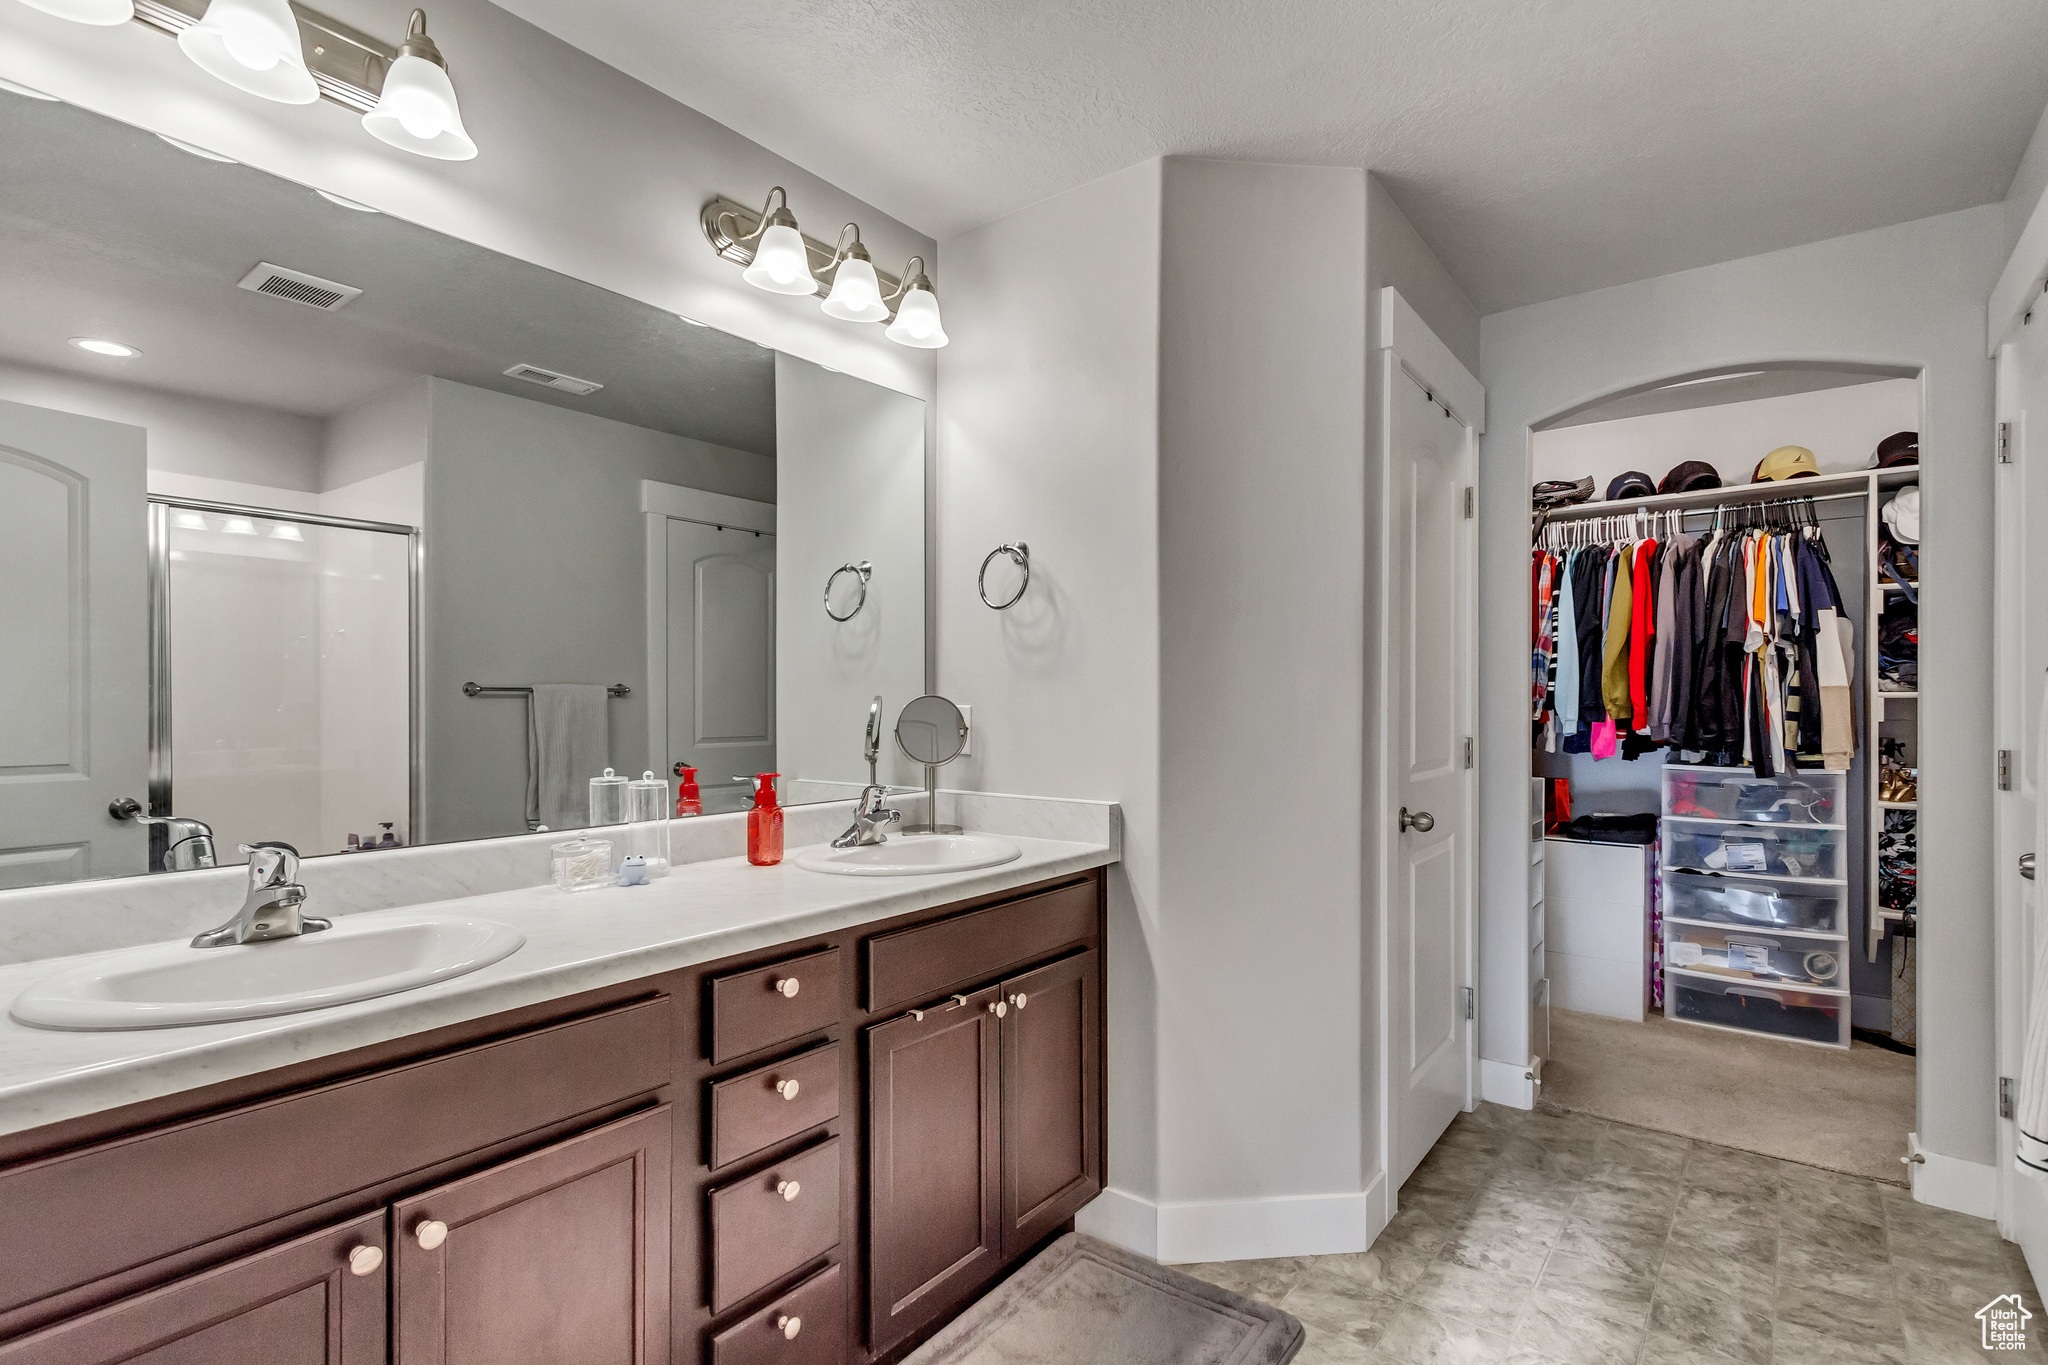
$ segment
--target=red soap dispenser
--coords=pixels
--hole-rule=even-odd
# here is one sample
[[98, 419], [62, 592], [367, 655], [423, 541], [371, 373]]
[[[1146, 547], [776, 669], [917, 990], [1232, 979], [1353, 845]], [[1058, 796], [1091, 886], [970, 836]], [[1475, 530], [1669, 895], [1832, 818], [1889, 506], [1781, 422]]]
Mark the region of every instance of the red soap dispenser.
[[780, 774], [764, 773], [755, 776], [755, 801], [748, 813], [748, 860], [755, 865], [768, 866], [777, 864], [782, 860], [784, 848], [784, 813], [777, 803], [775, 784]]
[[673, 770], [679, 781], [675, 811], [677, 817], [696, 816], [702, 814], [701, 796], [696, 777], [697, 769], [678, 761]]

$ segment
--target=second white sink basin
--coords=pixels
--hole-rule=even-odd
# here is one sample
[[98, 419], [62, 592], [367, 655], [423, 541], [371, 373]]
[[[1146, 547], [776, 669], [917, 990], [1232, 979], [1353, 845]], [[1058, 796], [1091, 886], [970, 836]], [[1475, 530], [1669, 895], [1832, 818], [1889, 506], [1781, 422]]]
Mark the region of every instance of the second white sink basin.
[[107, 955], [35, 983], [16, 1000], [10, 1012], [18, 1022], [41, 1027], [80, 1030], [142, 1029], [266, 1017], [337, 1005], [413, 989], [480, 969], [506, 957], [525, 943], [521, 931], [491, 921], [463, 916], [379, 916], [344, 917], [332, 929], [299, 937], [245, 945], [197, 949], [181, 943], [150, 946]]
[[827, 846], [811, 848], [797, 855], [796, 866], [812, 871], [851, 876], [909, 876], [973, 870], [1005, 864], [1022, 856], [1021, 848], [1008, 840], [980, 834], [942, 835], [891, 835], [884, 844], [840, 849]]

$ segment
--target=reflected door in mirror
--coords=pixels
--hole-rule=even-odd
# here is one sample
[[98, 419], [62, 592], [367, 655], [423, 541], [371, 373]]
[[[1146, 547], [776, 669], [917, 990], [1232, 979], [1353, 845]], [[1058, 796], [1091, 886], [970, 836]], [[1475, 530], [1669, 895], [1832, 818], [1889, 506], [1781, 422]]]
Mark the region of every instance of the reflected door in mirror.
[[145, 528], [145, 434], [142, 428], [0, 401], [0, 671], [0, 888], [147, 871], [147, 839], [143, 826], [115, 820], [106, 809], [113, 800], [146, 796], [148, 699]]
[[775, 536], [672, 517], [668, 521], [668, 759], [698, 768], [705, 815], [743, 809], [751, 800], [750, 789], [730, 778], [775, 770]]

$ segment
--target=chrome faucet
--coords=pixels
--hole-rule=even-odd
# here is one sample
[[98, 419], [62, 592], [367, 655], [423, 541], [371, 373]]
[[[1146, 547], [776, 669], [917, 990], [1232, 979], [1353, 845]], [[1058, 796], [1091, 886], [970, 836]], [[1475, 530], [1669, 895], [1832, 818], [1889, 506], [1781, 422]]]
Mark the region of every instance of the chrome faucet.
[[296, 880], [299, 862], [298, 850], [285, 842], [265, 841], [240, 845], [238, 850], [249, 857], [247, 894], [240, 911], [224, 925], [194, 937], [191, 947], [208, 948], [295, 937], [332, 928], [332, 921], [303, 915], [300, 909], [308, 893]]
[[879, 845], [887, 841], [885, 829], [889, 824], [901, 822], [901, 811], [883, 807], [888, 788], [875, 783], [863, 788], [852, 826], [831, 842], [832, 848], [847, 848]]

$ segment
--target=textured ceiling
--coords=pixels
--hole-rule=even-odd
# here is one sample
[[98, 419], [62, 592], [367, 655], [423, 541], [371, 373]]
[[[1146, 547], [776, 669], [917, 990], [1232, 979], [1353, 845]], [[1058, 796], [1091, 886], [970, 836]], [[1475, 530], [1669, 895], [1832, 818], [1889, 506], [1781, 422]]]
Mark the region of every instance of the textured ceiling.
[[[2048, 3], [2038, 0], [1586, 0], [818, 0], [736, 5], [689, 0], [497, 0], [503, 7], [737, 130], [939, 239], [1159, 153], [1358, 166], [1379, 171], [1404, 209], [1484, 313], [2000, 199], [2048, 95]], [[1077, 250], [1100, 227], [1077, 224]]]

